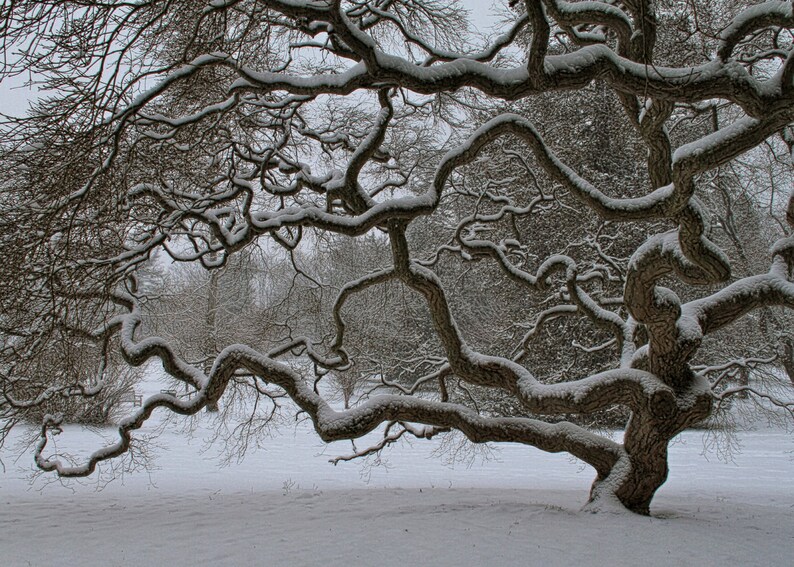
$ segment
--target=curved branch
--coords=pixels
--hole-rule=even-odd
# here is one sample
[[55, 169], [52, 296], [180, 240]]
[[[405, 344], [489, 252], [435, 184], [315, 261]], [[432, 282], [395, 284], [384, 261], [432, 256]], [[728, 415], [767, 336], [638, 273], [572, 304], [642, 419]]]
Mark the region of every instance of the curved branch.
[[735, 48], [740, 41], [757, 30], [771, 26], [790, 27], [794, 26], [794, 9], [791, 2], [781, 1], [767, 1], [746, 9], [737, 16], [722, 32], [720, 36], [720, 45], [717, 51], [718, 57], [724, 62], [730, 58]]
[[389, 226], [396, 275], [408, 286], [424, 296], [435, 327], [446, 353], [450, 367], [456, 375], [473, 384], [505, 390], [515, 395], [527, 409], [535, 413], [588, 413], [619, 403], [636, 409], [647, 408], [662, 415], [671, 411], [675, 404], [673, 391], [653, 374], [629, 368], [613, 370], [583, 379], [551, 385], [542, 384], [528, 371], [517, 363], [504, 358], [485, 356], [472, 350], [466, 343], [456, 324], [441, 284], [433, 272], [411, 261], [403, 228], [394, 222]]
[[712, 333], [732, 323], [751, 311], [760, 308], [770, 306], [780, 306], [794, 309], [794, 283], [774, 274], [770, 273], [740, 279], [722, 290], [711, 296], [686, 303], [682, 307], [682, 314], [692, 318], [698, 323], [704, 335]]
[[[182, 415], [192, 415], [209, 405], [216, 403], [238, 370], [244, 370], [284, 389], [291, 399], [312, 418], [316, 431], [324, 441], [359, 438], [374, 430], [382, 423], [403, 421], [459, 430], [474, 442], [509, 441], [528, 444], [550, 452], [567, 451], [593, 466], [603, 478], [623, 453], [619, 445], [569, 423], [551, 424], [525, 418], [487, 418], [464, 406], [404, 396], [379, 396], [349, 410], [337, 413], [303, 381], [302, 377], [289, 367], [242, 345], [230, 345], [218, 355], [208, 376], [194, 396], [187, 400], [178, 399], [168, 393], [149, 397], [138, 412], [119, 426], [119, 441], [93, 453], [82, 466], [66, 466], [61, 461], [44, 458], [43, 452], [47, 444], [49, 428], [58, 428], [59, 420], [51, 415], [45, 420], [35, 454], [36, 464], [43, 470], [56, 472], [63, 477], [82, 477], [90, 475], [101, 462], [119, 456], [129, 449], [133, 433], [149, 419], [156, 408], [161, 407]], [[168, 373], [181, 366], [174, 353], [152, 338], [137, 344], [126, 338], [125, 349], [133, 350], [139, 357], [160, 356]], [[138, 325], [132, 313], [126, 325], [133, 328]], [[124, 334], [130, 335], [129, 327]]]
[[338, 352], [345, 359], [347, 358], [342, 349], [344, 341], [345, 327], [345, 323], [342, 314], [342, 310], [346, 302], [351, 296], [368, 288], [391, 280], [397, 277], [394, 270], [381, 270], [348, 283], [340, 290], [334, 303], [332, 310], [333, 317], [337, 332], [331, 347], [332, 352]]

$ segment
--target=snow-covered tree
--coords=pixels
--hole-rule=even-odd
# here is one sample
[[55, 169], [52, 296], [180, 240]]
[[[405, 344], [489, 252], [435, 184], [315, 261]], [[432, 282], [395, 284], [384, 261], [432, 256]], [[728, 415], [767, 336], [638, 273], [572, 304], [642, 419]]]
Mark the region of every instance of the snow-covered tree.
[[[12, 419], [16, 406], [52, 399], [62, 384], [39, 379], [25, 401], [8, 396], [9, 386], [66, 331], [98, 345], [101, 360], [113, 344], [132, 367], [157, 360], [186, 393], [154, 395], [119, 426], [119, 441], [75, 466], [47, 456], [47, 439], [59, 417], [47, 414], [36, 453], [38, 467], [65, 476], [89, 476], [102, 461], [121, 456], [156, 407], [189, 416], [245, 391], [256, 399], [250, 421], [291, 404], [310, 418], [322, 440], [354, 439], [380, 429], [382, 441], [351, 456], [366, 455], [405, 435], [426, 438], [456, 430], [475, 443], [510, 441], [576, 456], [596, 470], [589, 507], [619, 506], [644, 514], [667, 475], [667, 445], [677, 433], [706, 419], [717, 405], [741, 393], [760, 396], [789, 414], [793, 404], [749, 384], [726, 387], [714, 365], [697, 361], [708, 337], [746, 317], [762, 317], [767, 309], [794, 308], [794, 200], [780, 175], [790, 178], [790, 125], [794, 118], [794, 16], [791, 2], [626, 0], [613, 1], [513, 0], [503, 7], [499, 32], [487, 37], [473, 27], [462, 5], [444, 0], [161, 0], [98, 3], [20, 0], [0, 7], [4, 78], [25, 75], [43, 90], [26, 119], [5, 118], [0, 135], [0, 253], [3, 413]], [[729, 233], [747, 246], [727, 246], [711, 224], [731, 212], [715, 196], [715, 176], [752, 152], [789, 148], [783, 173], [771, 174], [765, 199], [744, 199], [747, 214], [763, 221], [761, 203], [787, 224], [763, 230], [777, 238], [761, 262], [728, 257], [751, 249], [747, 230]], [[146, 329], [169, 328], [165, 321], [146, 327], [144, 303], [170, 297], [145, 279], [155, 253], [208, 270], [210, 345], [194, 345], [205, 361]], [[223, 270], [240, 269], [235, 257], [254, 247], [275, 259], [272, 270], [252, 270], [245, 292], [256, 299], [260, 328], [234, 302], [217, 333]], [[333, 410], [317, 382], [357, 370], [373, 384], [343, 410]], [[631, 414], [622, 439], [617, 442], [585, 427], [586, 416], [617, 407]], [[69, 395], [89, 394], [113, 376], [104, 376]], [[487, 398], [514, 409], [497, 412]], [[707, 116], [709, 128], [691, 126]]]

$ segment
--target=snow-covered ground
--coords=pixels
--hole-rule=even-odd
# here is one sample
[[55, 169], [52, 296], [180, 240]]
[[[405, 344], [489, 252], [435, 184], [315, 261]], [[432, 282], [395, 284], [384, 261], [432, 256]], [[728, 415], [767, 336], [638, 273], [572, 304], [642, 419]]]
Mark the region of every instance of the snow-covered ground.
[[[328, 464], [329, 457], [347, 452], [349, 445], [324, 447], [304, 423], [267, 441], [266, 447], [223, 469], [211, 450], [202, 454], [203, 425], [192, 440], [175, 430], [166, 430], [157, 441], [152, 470], [119, 478], [98, 492], [95, 479], [63, 485], [46, 476], [29, 483], [30, 453], [15, 462], [11, 457], [12, 444], [0, 453], [6, 469], [0, 477], [0, 565], [251, 565], [282, 566], [544, 565], [700, 565], [791, 565], [794, 552], [794, 441], [790, 433], [765, 429], [740, 435], [743, 448], [732, 464], [702, 457], [703, 433], [688, 432], [672, 447], [670, 479], [657, 496], [652, 517], [581, 513], [593, 472], [563, 455], [550, 455], [517, 445], [500, 446], [488, 461], [448, 467], [433, 452], [437, 443], [417, 442], [388, 451], [388, 465], [370, 469], [365, 482], [360, 462]], [[59, 449], [96, 448], [96, 435], [71, 426], [59, 441]]]

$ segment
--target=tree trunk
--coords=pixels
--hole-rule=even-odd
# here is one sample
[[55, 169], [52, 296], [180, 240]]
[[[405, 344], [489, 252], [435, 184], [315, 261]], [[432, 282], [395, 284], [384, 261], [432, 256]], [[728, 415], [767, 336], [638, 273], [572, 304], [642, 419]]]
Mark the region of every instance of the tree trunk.
[[625, 509], [647, 516], [650, 512], [650, 506], [655, 494], [667, 479], [669, 471], [668, 460], [668, 444], [678, 433], [707, 418], [712, 410], [713, 398], [709, 390], [702, 387], [692, 375], [690, 386], [679, 390], [676, 395], [676, 404], [672, 407], [649, 406], [646, 411], [634, 412], [625, 430], [623, 447], [626, 456], [617, 462], [607, 478], [595, 480], [591, 494], [591, 502], [607, 493], [612, 495]]
[[668, 444], [671, 438], [664, 434], [650, 423], [634, 426], [630, 423], [626, 432], [624, 445], [628, 453], [630, 466], [628, 470], [621, 472], [625, 477], [615, 494], [620, 501], [625, 507], [633, 512], [645, 515], [650, 514], [650, 504], [656, 492], [666, 481], [669, 471], [667, 460], [668, 454]]

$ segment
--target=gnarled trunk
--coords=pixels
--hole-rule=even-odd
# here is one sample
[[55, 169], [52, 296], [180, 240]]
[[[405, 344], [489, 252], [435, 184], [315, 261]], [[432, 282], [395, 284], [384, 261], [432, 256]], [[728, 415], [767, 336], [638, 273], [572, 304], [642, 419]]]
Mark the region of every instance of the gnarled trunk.
[[668, 447], [671, 440], [679, 433], [689, 427], [706, 419], [711, 413], [713, 401], [709, 391], [701, 381], [693, 376], [690, 387], [677, 392], [674, 407], [649, 407], [647, 411], [635, 412], [629, 422], [624, 435], [624, 457], [616, 463], [607, 478], [597, 478], [593, 484], [590, 503], [599, 508], [596, 500], [611, 496], [626, 509], [639, 514], [649, 515], [651, 503], [656, 493], [666, 480], [669, 472], [668, 459]]

